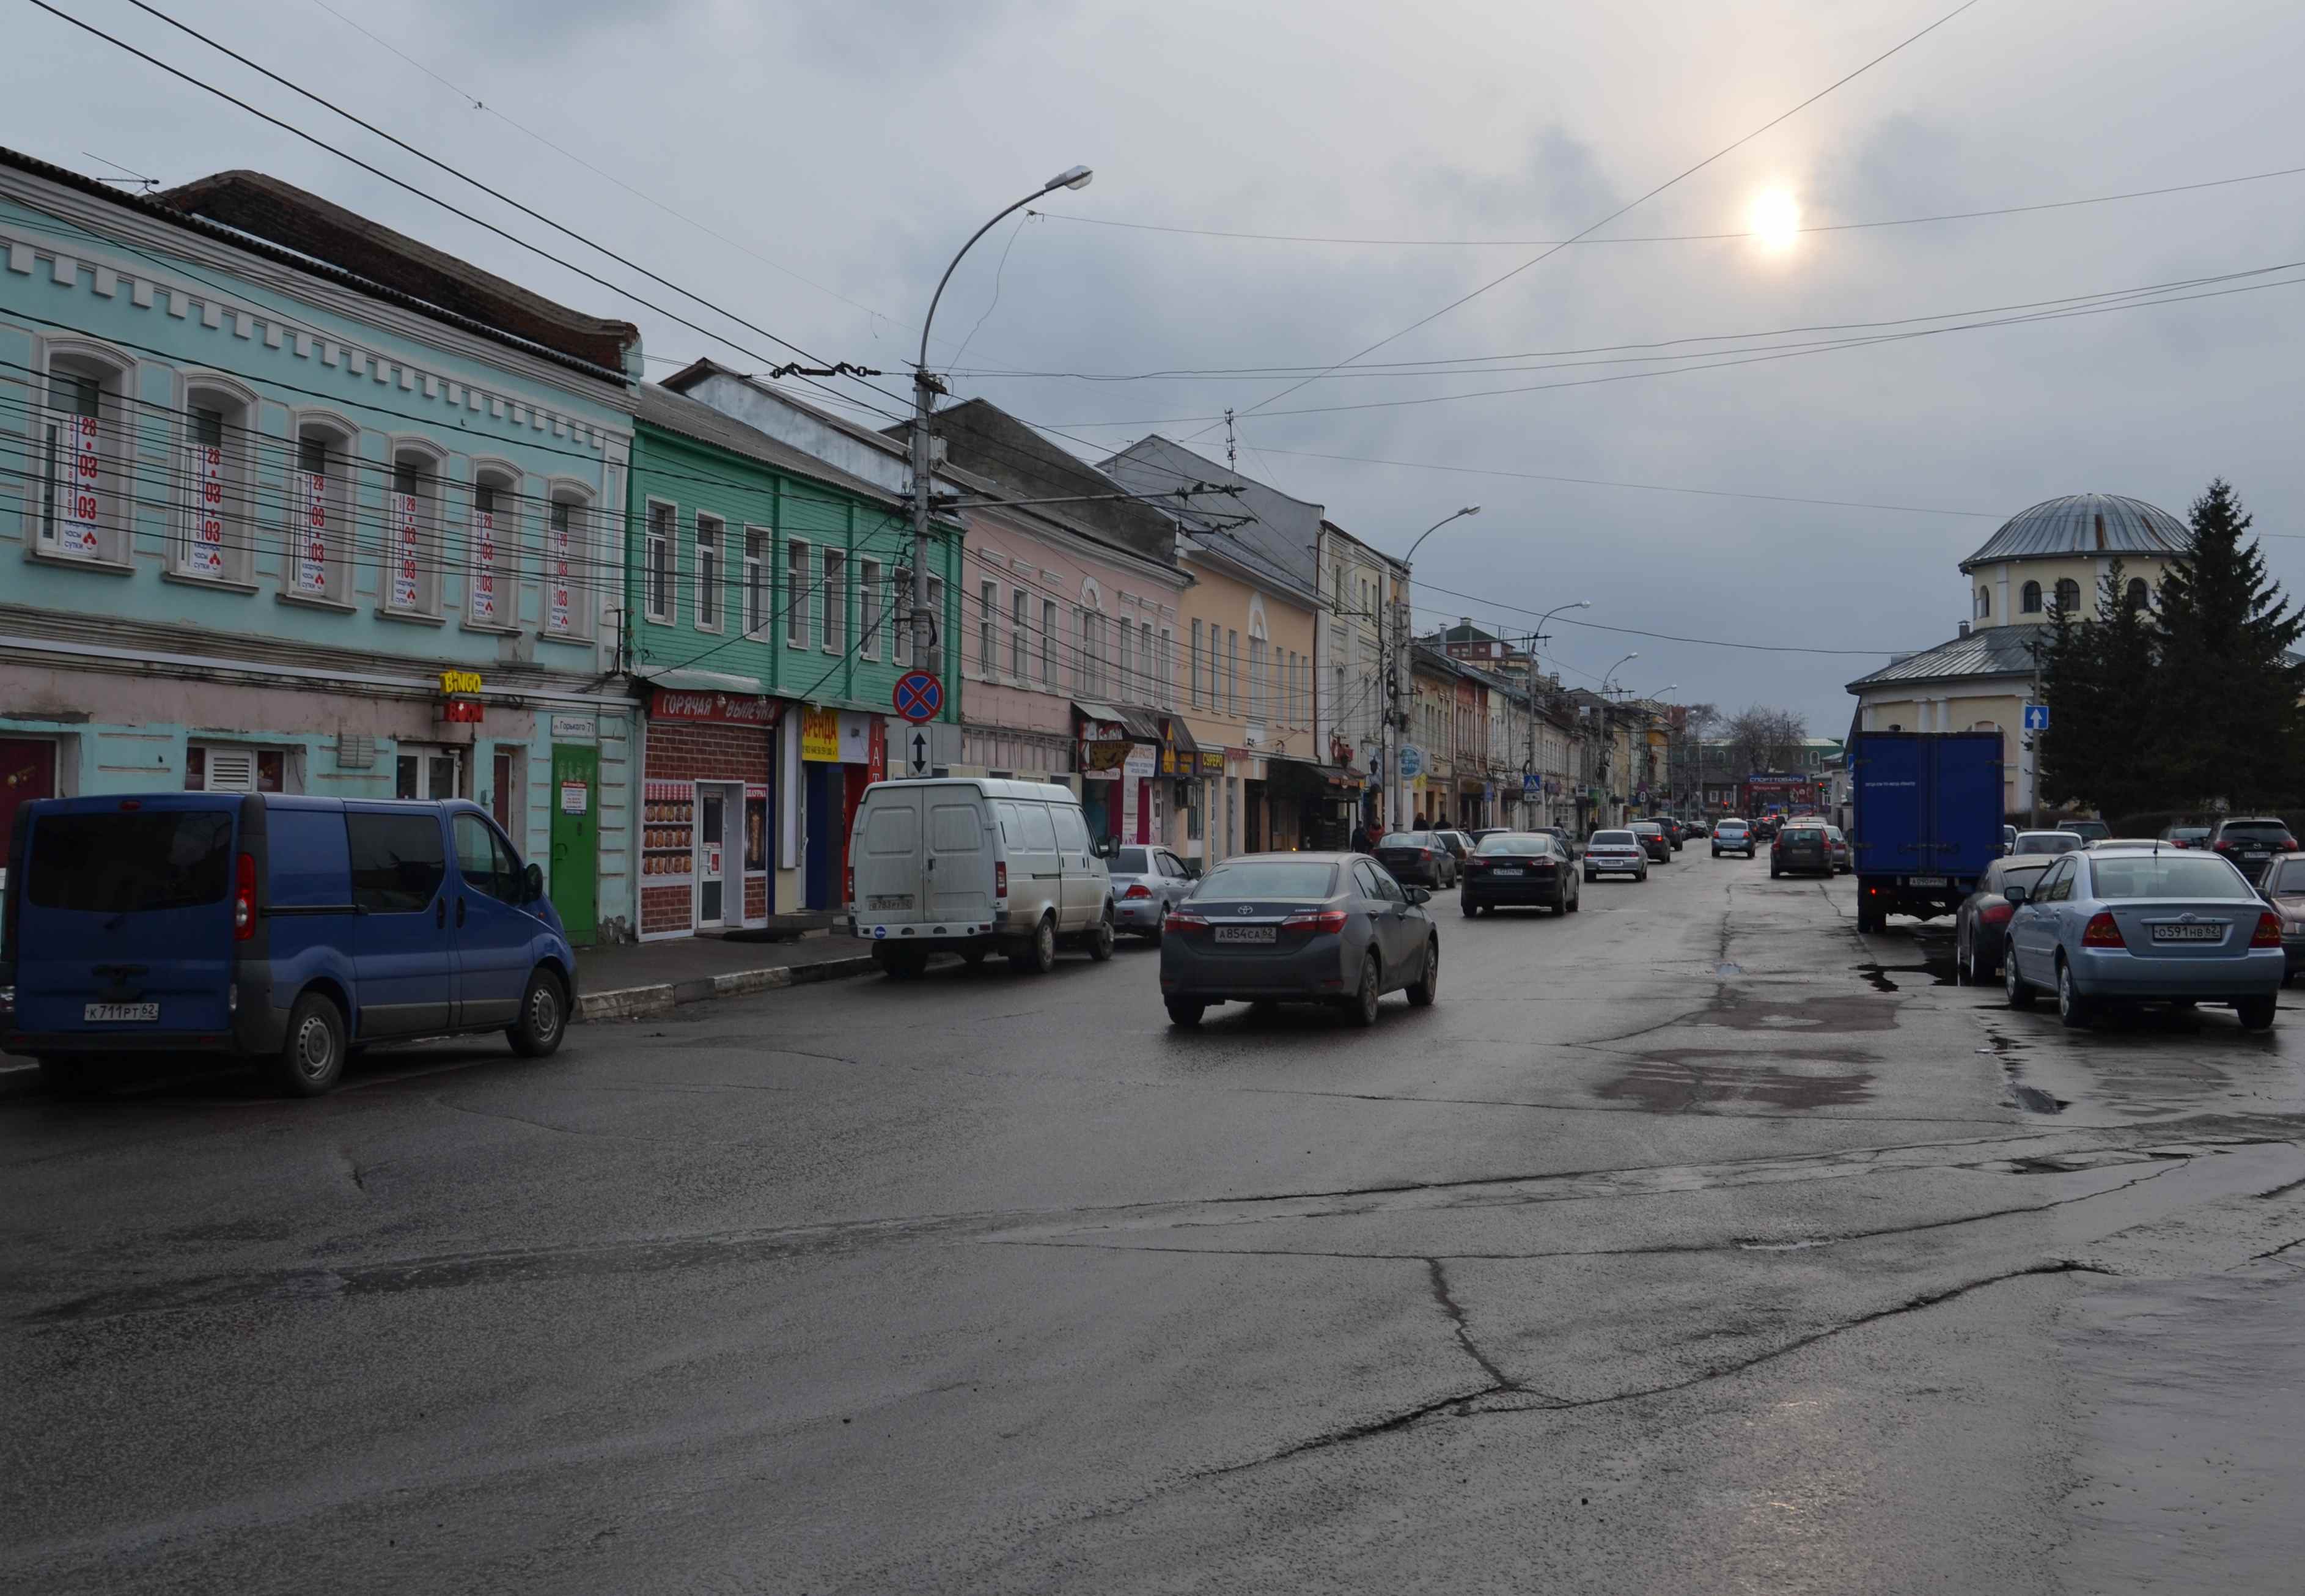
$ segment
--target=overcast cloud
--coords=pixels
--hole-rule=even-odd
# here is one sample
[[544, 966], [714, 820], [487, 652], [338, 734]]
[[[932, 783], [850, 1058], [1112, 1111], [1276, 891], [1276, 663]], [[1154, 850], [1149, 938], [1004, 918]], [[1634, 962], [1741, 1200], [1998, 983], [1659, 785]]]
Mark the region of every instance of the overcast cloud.
[[[1064, 216], [1262, 233], [1423, 238], [1561, 238], [1751, 130], [1949, 10], [1952, 0], [1837, 4], [1150, 4], [915, 3], [330, 4], [488, 105], [483, 112], [309, 0], [156, 4], [821, 356], [900, 368], [943, 260], [990, 214], [1069, 164], [1094, 166], [1095, 185], [1047, 203]], [[1509, 628], [1565, 599], [1591, 598], [1590, 622], [1713, 638], [1875, 651], [1939, 642], [1968, 612], [1955, 562], [2025, 505], [2072, 490], [2129, 492], [2179, 513], [2213, 474], [2233, 480], [2267, 533], [2301, 534], [2298, 325], [2305, 286], [1937, 337], [1729, 369], [1397, 409], [1245, 419], [1241, 465], [1393, 551], [1459, 504], [1484, 505], [1420, 553], [1421, 623], [1467, 614]], [[1989, 0], [1598, 235], [1737, 231], [1759, 191], [1789, 188], [1813, 225], [2071, 199], [2305, 164], [2304, 11], [2291, 3], [2108, 6], [2078, 0]], [[1123, 230], [1052, 217], [996, 229], [957, 276], [937, 323], [946, 361], [991, 302], [955, 386], [1106, 448], [1266, 398], [1285, 380], [1096, 383], [998, 374], [1324, 364], [1398, 331], [1537, 250], [1263, 242]], [[1748, 239], [1570, 248], [1382, 350], [1377, 361], [1551, 351], [2002, 306], [2305, 259], [2305, 176], [2085, 208], [1807, 237], [1780, 256]], [[1, 69], [7, 143], [83, 171], [101, 157], [173, 183], [234, 166], [268, 170], [576, 306], [638, 321], [652, 355], [753, 363], [779, 351], [749, 333], [718, 346], [23, 7]], [[1635, 649], [1620, 683], [1722, 703], [1782, 702], [1837, 736], [1850, 717], [1843, 685], [1883, 656], [1759, 654], [1561, 627], [1549, 656], [1584, 685]], [[557, 241], [115, 0], [59, 0], [81, 16], [564, 254]], [[1601, 377], [1622, 366], [1544, 372], [1322, 380], [1272, 404], [1277, 411]], [[1601, 488], [1306, 457], [1313, 454], [1972, 511], [1918, 515]], [[2274, 573], [2305, 586], [2305, 539], [2268, 539]], [[651, 198], [642, 200], [515, 131], [507, 115]], [[765, 262], [669, 216], [650, 200], [741, 242]]]

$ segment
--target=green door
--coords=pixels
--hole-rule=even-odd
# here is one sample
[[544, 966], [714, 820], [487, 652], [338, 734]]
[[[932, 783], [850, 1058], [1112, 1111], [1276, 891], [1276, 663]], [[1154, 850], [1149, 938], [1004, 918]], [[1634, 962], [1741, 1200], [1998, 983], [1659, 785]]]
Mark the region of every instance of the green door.
[[573, 945], [588, 946], [594, 941], [597, 930], [597, 898], [599, 752], [596, 745], [555, 743], [552, 751], [552, 772], [549, 895]]

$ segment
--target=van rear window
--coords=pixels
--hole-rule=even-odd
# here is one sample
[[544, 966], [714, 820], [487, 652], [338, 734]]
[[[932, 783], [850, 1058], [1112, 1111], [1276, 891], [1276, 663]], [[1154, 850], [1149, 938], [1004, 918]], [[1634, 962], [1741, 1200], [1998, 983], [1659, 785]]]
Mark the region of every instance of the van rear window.
[[195, 907], [218, 903], [225, 896], [232, 871], [233, 816], [216, 811], [43, 815], [36, 823], [26, 874], [27, 901], [41, 908], [114, 913]]

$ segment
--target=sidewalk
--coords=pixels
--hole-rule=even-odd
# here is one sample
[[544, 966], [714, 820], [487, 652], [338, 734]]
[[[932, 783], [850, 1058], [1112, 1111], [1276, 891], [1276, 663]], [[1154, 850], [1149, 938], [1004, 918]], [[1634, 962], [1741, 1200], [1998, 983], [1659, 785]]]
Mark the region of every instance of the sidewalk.
[[706, 936], [579, 949], [577, 1022], [660, 1014], [679, 1004], [871, 973], [874, 969], [866, 944], [843, 933], [810, 932], [794, 939], [771, 942]]

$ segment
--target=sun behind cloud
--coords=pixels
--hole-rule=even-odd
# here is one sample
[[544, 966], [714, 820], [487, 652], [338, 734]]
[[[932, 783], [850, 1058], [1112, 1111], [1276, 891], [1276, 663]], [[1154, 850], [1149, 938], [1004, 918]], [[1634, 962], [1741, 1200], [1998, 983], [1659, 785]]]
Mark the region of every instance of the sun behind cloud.
[[1772, 251], [1789, 250], [1796, 241], [1800, 230], [1801, 215], [1798, 202], [1788, 191], [1770, 188], [1756, 197], [1748, 210], [1748, 225], [1755, 236]]

